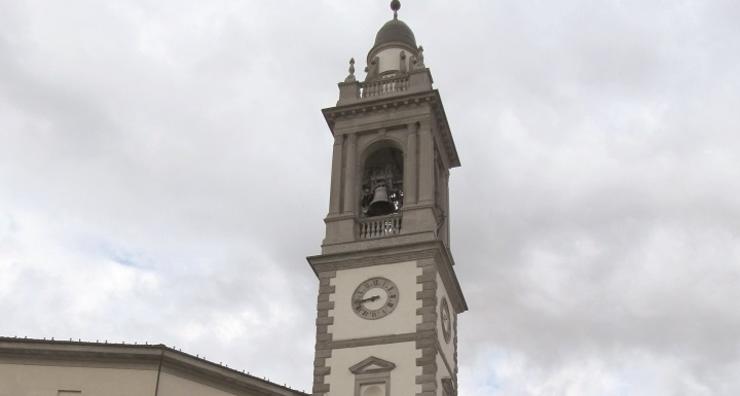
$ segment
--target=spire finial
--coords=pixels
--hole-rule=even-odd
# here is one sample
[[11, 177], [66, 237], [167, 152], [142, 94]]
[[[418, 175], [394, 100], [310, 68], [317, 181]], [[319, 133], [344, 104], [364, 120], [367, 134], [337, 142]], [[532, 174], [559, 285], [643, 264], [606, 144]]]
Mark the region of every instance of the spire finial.
[[391, 8], [394, 12], [394, 19], [397, 19], [398, 17], [398, 11], [401, 7], [401, 5], [400, 0], [392, 0], [391, 3]]
[[345, 80], [345, 82], [352, 82], [356, 81], [355, 72], [355, 62], [354, 58], [351, 58], [349, 62], [349, 73]]

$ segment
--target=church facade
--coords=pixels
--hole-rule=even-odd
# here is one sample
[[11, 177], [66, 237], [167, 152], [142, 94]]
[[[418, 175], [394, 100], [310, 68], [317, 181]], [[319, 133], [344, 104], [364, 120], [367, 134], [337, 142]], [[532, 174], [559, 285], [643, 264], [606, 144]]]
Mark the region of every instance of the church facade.
[[[394, 17], [381, 27], [366, 59], [366, 75], [361, 82], [356, 75], [354, 58], [350, 61], [349, 74], [339, 85], [339, 99], [335, 106], [322, 110], [333, 139], [329, 208], [321, 254], [307, 259], [318, 280], [315, 353], [312, 392], [314, 396], [457, 396], [457, 316], [468, 309], [456, 276], [450, 246], [449, 170], [461, 166], [439, 92], [433, 86], [432, 76], [411, 28], [398, 18], [399, 0], [390, 2]], [[136, 345], [0, 338], [0, 396], [190, 396], [250, 395], [295, 396], [307, 394], [161, 345]]]

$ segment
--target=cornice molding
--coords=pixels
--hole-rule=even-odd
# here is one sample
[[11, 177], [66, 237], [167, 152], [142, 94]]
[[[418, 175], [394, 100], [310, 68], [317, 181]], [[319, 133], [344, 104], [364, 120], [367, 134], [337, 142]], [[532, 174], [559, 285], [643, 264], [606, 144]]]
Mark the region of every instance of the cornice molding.
[[429, 258], [433, 258], [438, 266], [440, 276], [450, 296], [450, 300], [457, 314], [467, 311], [468, 307], [460, 285], [453, 268], [454, 262], [449, 251], [441, 241], [428, 241], [366, 250], [321, 255], [306, 257], [309, 263], [316, 274], [324, 272], [411, 261]]
[[341, 349], [361, 347], [379, 345], [383, 345], [416, 341], [416, 340], [423, 335], [417, 332], [412, 333], [396, 334], [390, 335], [360, 338], [336, 340], [332, 341], [330, 345], [331, 349]]
[[374, 113], [388, 111], [410, 106], [417, 106], [428, 104], [432, 107], [437, 125], [440, 132], [441, 142], [444, 147], [449, 159], [449, 163], [450, 167], [458, 167], [461, 165], [442, 100], [438, 90], [435, 89], [425, 92], [402, 95], [383, 97], [376, 100], [369, 100], [346, 105], [339, 106], [323, 109], [322, 112], [332, 134], [334, 134], [334, 127], [337, 120], [341, 118], [353, 118], [359, 116], [363, 116]]

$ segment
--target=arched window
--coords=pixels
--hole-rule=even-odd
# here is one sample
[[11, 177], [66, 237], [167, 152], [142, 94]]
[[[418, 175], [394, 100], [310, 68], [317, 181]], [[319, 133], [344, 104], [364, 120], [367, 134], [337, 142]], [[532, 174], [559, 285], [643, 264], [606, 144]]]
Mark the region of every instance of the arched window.
[[363, 166], [361, 193], [361, 214], [366, 217], [382, 216], [397, 213], [403, 206], [403, 154], [401, 150], [388, 145], [381, 145], [368, 156]]
[[383, 385], [373, 385], [365, 387], [363, 390], [362, 396], [385, 396], [386, 393], [384, 389], [385, 388], [385, 384], [381, 384]]

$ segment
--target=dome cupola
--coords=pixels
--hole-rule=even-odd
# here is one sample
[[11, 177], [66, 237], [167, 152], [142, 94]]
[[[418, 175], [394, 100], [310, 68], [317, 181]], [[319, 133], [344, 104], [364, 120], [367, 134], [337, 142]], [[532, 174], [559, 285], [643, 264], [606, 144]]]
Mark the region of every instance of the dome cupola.
[[414, 49], [417, 47], [415, 37], [413, 32], [406, 23], [395, 18], [386, 23], [377, 33], [373, 49], [381, 46], [394, 44], [399, 45], [404, 45]]
[[398, 19], [398, 11], [401, 5], [399, 0], [393, 0], [391, 3], [391, 8], [394, 12], [393, 19], [384, 24], [378, 32], [376, 36], [374, 45], [368, 54], [367, 61], [367, 80], [391, 76], [411, 70], [412, 66], [412, 58], [418, 56], [419, 52], [414, 34], [407, 24]]

